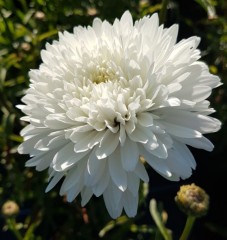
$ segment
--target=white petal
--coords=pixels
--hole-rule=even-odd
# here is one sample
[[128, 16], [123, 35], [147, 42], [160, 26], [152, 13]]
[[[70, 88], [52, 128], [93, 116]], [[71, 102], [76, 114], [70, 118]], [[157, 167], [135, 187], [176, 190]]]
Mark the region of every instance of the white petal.
[[172, 98], [174, 97], [170, 98], [166, 101], [166, 106], [172, 107], [176, 107], [181, 105], [181, 103], [180, 99], [176, 98]]
[[70, 189], [74, 188], [75, 185], [79, 185], [83, 184], [84, 180], [84, 176], [83, 176], [85, 168], [86, 168], [86, 161], [87, 160], [83, 159], [85, 161], [83, 161], [76, 166], [69, 170], [69, 172], [67, 173], [63, 183], [60, 190], [60, 195], [64, 195], [66, 192], [70, 191]]
[[219, 130], [221, 125], [220, 121], [214, 118], [210, 117], [194, 112], [187, 111], [180, 109], [170, 109], [166, 109], [160, 110], [159, 109], [158, 114], [164, 115], [163, 116], [168, 123], [173, 123], [173, 124], [182, 126], [197, 130], [203, 133], [210, 132], [215, 132]]
[[[91, 175], [93, 175], [102, 164], [102, 162], [100, 161], [98, 161], [98, 159], [95, 154], [96, 149], [94, 148], [90, 155], [88, 159], [87, 165], [88, 173]], [[105, 160], [103, 160], [103, 161], [105, 165]]]
[[92, 23], [93, 28], [96, 33], [97, 37], [101, 36], [102, 30], [102, 22], [99, 18], [95, 18], [93, 21], [93, 25]]
[[[36, 170], [38, 171], [42, 171], [49, 167], [50, 166], [52, 161], [55, 154], [55, 151], [48, 151], [47, 153], [42, 155], [41, 157], [40, 155], [40, 160], [36, 165]], [[26, 164], [27, 167], [28, 165], [29, 160]], [[32, 157], [33, 161], [35, 160]], [[37, 156], [39, 156], [38, 154]], [[29, 166], [31, 166], [30, 164]]]
[[99, 146], [96, 151], [96, 157], [97, 155], [98, 159], [102, 159], [105, 158], [114, 152], [114, 151], [117, 147], [119, 143], [119, 133], [114, 134], [108, 130], [107, 130]]
[[145, 149], [153, 155], [159, 158], [161, 158], [166, 159], [168, 156], [167, 148], [163, 142], [161, 142], [158, 138], [157, 141], [158, 146], [151, 150], [147, 145], [144, 145]]
[[31, 137], [27, 139], [21, 144], [20, 144], [18, 148], [18, 152], [21, 154], [27, 154], [31, 152], [31, 149], [34, 149], [35, 144], [46, 135], [45, 132], [44, 133], [37, 135]]
[[121, 144], [121, 146], [123, 146], [125, 142], [126, 138], [126, 135], [124, 126], [121, 125], [120, 127], [120, 131], [119, 140]]
[[145, 183], [149, 182], [149, 177], [147, 172], [143, 164], [142, 164], [139, 160], [135, 169], [135, 172], [137, 176], [145, 182], [147, 182]]
[[76, 143], [75, 143], [74, 147], [74, 151], [77, 153], [84, 152], [88, 150], [89, 148], [89, 146], [91, 139], [95, 138], [97, 134], [96, 131], [92, 131], [92, 132], [84, 134], [84, 137], [79, 141]]
[[195, 130], [190, 128], [177, 125], [172, 123], [166, 122], [162, 121], [164, 122], [162, 122], [166, 129], [166, 131], [172, 135], [179, 137], [190, 138], [198, 138], [202, 137], [202, 134], [199, 132]]
[[125, 128], [125, 129], [128, 135], [129, 135], [134, 131], [136, 127], [134, 121], [130, 120], [126, 123]]
[[138, 195], [140, 180], [138, 176], [134, 173], [132, 172], [128, 172], [130, 173], [127, 173], [128, 182], [128, 186], [127, 190], [131, 192], [133, 196], [137, 196]]
[[138, 151], [137, 143], [135, 143], [129, 139], [127, 137], [125, 143], [120, 149], [121, 155], [121, 160], [123, 168], [127, 171], [133, 171], [135, 168], [137, 164], [139, 157], [139, 149]]
[[135, 217], [136, 213], [137, 213], [138, 203], [138, 193], [136, 196], [132, 196], [134, 195], [129, 191], [126, 191], [123, 196], [123, 203], [124, 209], [126, 213], [129, 217]]
[[194, 169], [196, 168], [196, 163], [194, 157], [186, 145], [180, 142], [176, 141], [175, 140], [173, 146], [174, 146], [181, 156], [183, 156], [184, 160], [185, 161], [186, 161], [191, 168]]
[[88, 152], [76, 153], [74, 151], [74, 144], [70, 142], [56, 153], [53, 159], [53, 168], [57, 171], [62, 171], [67, 169], [78, 162], [79, 161], [85, 156], [89, 153]]
[[81, 204], [83, 208], [88, 202], [92, 196], [93, 194], [92, 189], [89, 187], [85, 187], [81, 192], [81, 199], [82, 197]]
[[31, 135], [32, 136], [42, 133], [42, 132], [46, 134], [44, 135], [48, 135], [50, 133], [49, 129], [45, 128], [46, 127], [41, 128], [37, 128], [30, 124], [26, 126], [21, 130], [20, 135], [23, 136]]
[[70, 121], [66, 116], [62, 115], [53, 114], [49, 114], [46, 118], [45, 122], [44, 120], [44, 125], [47, 127], [51, 129], [64, 129], [73, 125], [73, 121]]
[[60, 180], [64, 175], [64, 173], [60, 173], [56, 172], [54, 176], [48, 185], [45, 191], [45, 192], [49, 192]]
[[58, 148], [62, 147], [65, 143], [65, 138], [63, 134], [59, 134], [61, 135], [54, 137], [56, 136], [52, 136], [48, 135], [48, 136], [41, 139], [35, 144], [34, 148], [35, 148], [41, 151], [46, 151], [51, 149]]
[[115, 194], [116, 196], [118, 195], [117, 192], [119, 193], [121, 191], [113, 191], [112, 186], [114, 184], [110, 184], [108, 188], [107, 188], [103, 194], [104, 201], [107, 209], [111, 217], [115, 219], [120, 216], [121, 212], [122, 212], [123, 206], [120, 200], [119, 202], [118, 203], [117, 205], [115, 200], [114, 202]]
[[96, 156], [95, 153], [96, 149], [93, 149], [93, 150], [88, 159], [87, 164], [87, 169], [85, 172], [85, 184], [89, 186], [92, 186], [97, 183], [97, 181], [101, 178], [104, 173], [104, 171], [106, 164], [106, 159], [99, 160]]
[[159, 146], [158, 141], [158, 140], [155, 134], [152, 133], [154, 132], [149, 132], [150, 137], [148, 142], [144, 145], [148, 151], [152, 151], [158, 147]]
[[180, 141], [188, 145], [199, 149], [203, 149], [207, 151], [212, 151], [214, 147], [214, 146], [207, 138], [203, 137], [201, 138], [196, 138], [192, 139], [188, 138], [176, 138]]
[[123, 30], [129, 28], [133, 26], [133, 24], [132, 17], [129, 11], [126, 11], [122, 16], [120, 20], [121, 25], [122, 23]]
[[152, 114], [145, 112], [143, 113], [142, 111], [140, 114], [139, 112], [138, 119], [138, 123], [141, 125], [146, 127], [154, 125], [153, 124], [153, 119]]
[[210, 87], [206, 86], [196, 86], [192, 88], [194, 89], [193, 90], [191, 98], [192, 99], [197, 102], [199, 102], [205, 99], [210, 96], [211, 92], [212, 89]]
[[[54, 155], [55, 155], [55, 151], [50, 151], [46, 152], [42, 152], [38, 155], [37, 155], [26, 162], [25, 166], [28, 167], [32, 167], [40, 165], [38, 164], [43, 165], [43, 169], [43, 170], [48, 167], [53, 159]], [[45, 164], [46, 166], [45, 168], [44, 166]], [[41, 169], [40, 171], [42, 171]]]
[[[167, 161], [166, 163], [171, 172], [172, 173], [176, 176], [180, 177], [183, 179], [185, 179], [191, 176], [192, 172], [191, 165], [191, 161], [188, 161], [188, 155], [187, 157], [188, 152], [184, 152], [186, 153], [182, 155], [181, 156], [182, 152], [180, 153], [177, 148], [169, 149]], [[190, 155], [189, 160], [191, 157]], [[172, 180], [171, 178], [170, 180]]]
[[147, 143], [149, 139], [149, 130], [144, 127], [139, 127], [141, 126], [137, 125], [134, 131], [130, 134], [128, 134], [129, 138], [133, 141], [136, 142]]
[[68, 202], [72, 202], [78, 195], [81, 191], [83, 187], [83, 185], [82, 181], [79, 181], [78, 184], [74, 185], [74, 187], [69, 190], [66, 194], [67, 200]]
[[90, 139], [90, 141], [88, 145], [88, 146], [91, 150], [96, 144], [97, 146], [98, 142], [99, 144], [104, 135], [105, 131], [100, 131], [102, 132], [97, 132], [95, 137], [92, 138], [94, 139]]
[[148, 152], [148, 150], [147, 152], [143, 146], [140, 146], [140, 150], [141, 154], [145, 159], [146, 162], [155, 170], [163, 175], [167, 177], [171, 177], [172, 174], [171, 173], [169, 168], [166, 163], [166, 160], [168, 159], [163, 159], [156, 157]]
[[110, 180], [110, 176], [109, 171], [107, 166], [105, 166], [105, 168], [103, 172], [102, 178], [100, 178], [98, 182], [93, 186], [92, 187], [93, 192], [97, 198], [98, 197], [104, 192], [108, 185]]
[[113, 154], [109, 156], [108, 160], [109, 172], [111, 177], [113, 181], [116, 185], [121, 191], [125, 191], [127, 187], [127, 175], [124, 169], [123, 168], [121, 161], [121, 157], [119, 147], [118, 147]]

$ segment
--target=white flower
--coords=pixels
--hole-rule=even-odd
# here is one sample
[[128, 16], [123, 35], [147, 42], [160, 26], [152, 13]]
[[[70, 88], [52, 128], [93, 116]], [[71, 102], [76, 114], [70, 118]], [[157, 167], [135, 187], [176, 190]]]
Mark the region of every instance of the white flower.
[[52, 189], [60, 179], [64, 178], [59, 194], [67, 196], [68, 201], [73, 201], [80, 192], [83, 206], [88, 202], [92, 195], [103, 196], [107, 209], [112, 218], [116, 218], [122, 213], [123, 207], [127, 215], [131, 217], [136, 215], [138, 202], [138, 192], [140, 180], [148, 182], [149, 178], [144, 166], [140, 159], [142, 155], [148, 164], [165, 178], [175, 181], [189, 177], [196, 166], [194, 158], [186, 145], [211, 151], [214, 145], [202, 134], [218, 131], [220, 127], [220, 123], [217, 119], [207, 116], [215, 111], [209, 107], [209, 103], [206, 99], [211, 93], [211, 89], [220, 85], [219, 78], [210, 74], [207, 65], [199, 61], [200, 51], [196, 49], [199, 43], [199, 37], [192, 37], [176, 43], [178, 28], [177, 24], [167, 29], [159, 25], [157, 14], [145, 17], [133, 24], [132, 16], [127, 10], [120, 20], [116, 19], [112, 25], [106, 21], [95, 19], [91, 27], [75, 27], [73, 34], [66, 32], [59, 34], [59, 40], [46, 45], [46, 49], [41, 52], [43, 62], [38, 70], [30, 70], [30, 87], [22, 100], [26, 104], [20, 107], [27, 116], [22, 119], [31, 123], [22, 130], [21, 134], [24, 138], [24, 142], [18, 148], [19, 153], [30, 154], [31, 158], [25, 165], [29, 167], [35, 166], [39, 172], [49, 167], [50, 182], [46, 190]]

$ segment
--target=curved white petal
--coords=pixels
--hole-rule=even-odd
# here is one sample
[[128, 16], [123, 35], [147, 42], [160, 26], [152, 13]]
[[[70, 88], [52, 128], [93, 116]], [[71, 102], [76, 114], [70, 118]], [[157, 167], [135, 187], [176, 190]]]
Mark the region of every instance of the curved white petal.
[[136, 196], [132, 196], [134, 195], [129, 191], [126, 191], [123, 196], [123, 200], [122, 198], [124, 209], [126, 213], [129, 217], [135, 217], [136, 213], [137, 213], [138, 203], [138, 193]]
[[89, 153], [88, 152], [76, 153], [74, 151], [74, 144], [70, 142], [55, 154], [52, 164], [54, 169], [57, 171], [62, 171], [66, 170], [74, 165], [79, 161], [85, 156]]
[[93, 194], [92, 188], [88, 187], [85, 187], [81, 192], [81, 196], [82, 200], [81, 201], [81, 205], [84, 206], [86, 205], [92, 196]]
[[109, 184], [110, 179], [110, 175], [108, 171], [108, 168], [107, 163], [103, 172], [102, 178], [100, 178], [98, 182], [93, 186], [92, 187], [93, 192], [95, 196], [99, 197], [105, 190]]
[[121, 148], [120, 146], [120, 153], [121, 153], [120, 157], [122, 164], [123, 168], [127, 171], [133, 171], [135, 168], [139, 159], [139, 152], [138, 147], [136, 143], [127, 138], [126, 139], [124, 144]]
[[149, 181], [149, 177], [147, 172], [143, 164], [142, 164], [139, 160], [135, 169], [135, 172], [137, 176], [145, 182], [147, 183]]
[[133, 172], [128, 172], [127, 175], [128, 183], [128, 187], [127, 191], [130, 191], [134, 197], [138, 195], [140, 180], [140, 178]]
[[87, 168], [84, 174], [85, 180], [85, 184], [88, 186], [92, 186], [96, 184], [100, 179], [101, 178], [103, 178], [103, 176], [107, 162], [106, 164], [106, 159], [99, 160], [95, 154], [95, 149], [96, 151], [95, 147], [94, 149], [88, 158], [87, 164]]
[[121, 161], [120, 149], [118, 147], [113, 154], [109, 156], [108, 160], [109, 172], [112, 179], [112, 180], [120, 190], [124, 192], [126, 190], [127, 186], [127, 175], [124, 169], [123, 168]]
[[114, 184], [110, 182], [110, 183], [107, 188], [103, 194], [104, 201], [107, 209], [111, 217], [115, 219], [120, 216], [121, 213], [123, 208], [123, 205], [121, 200], [122, 192], [116, 188], [115, 188]]
[[56, 172], [54, 176], [50, 182], [49, 183], [45, 191], [45, 192], [49, 192], [60, 180], [64, 175], [64, 173], [60, 172], [61, 173], [57, 172]]
[[107, 131], [100, 143], [100, 144], [96, 151], [96, 155], [98, 159], [102, 159], [107, 157], [113, 153], [117, 147], [119, 143], [119, 135], [118, 133], [114, 134], [109, 131]]

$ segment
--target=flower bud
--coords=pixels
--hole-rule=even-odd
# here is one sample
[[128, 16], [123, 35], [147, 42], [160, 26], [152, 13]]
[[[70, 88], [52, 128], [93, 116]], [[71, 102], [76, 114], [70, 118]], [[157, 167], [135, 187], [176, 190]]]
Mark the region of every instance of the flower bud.
[[177, 192], [177, 196], [175, 197], [175, 201], [181, 211], [183, 211], [186, 215], [190, 215], [196, 217], [200, 217], [206, 214], [209, 208], [209, 197], [203, 189], [193, 183], [194, 184], [189, 185], [185, 185], [181, 186], [179, 191]]
[[36, 19], [40, 20], [44, 20], [46, 16], [45, 17], [45, 13], [41, 11], [37, 11], [34, 16]]
[[2, 209], [2, 214], [6, 217], [10, 217], [14, 216], [18, 214], [20, 209], [19, 208], [18, 204], [15, 202], [10, 200], [8, 201], [7, 201], [3, 204]]
[[24, 41], [21, 45], [21, 47], [23, 50], [27, 52], [28, 51], [31, 49], [31, 45], [29, 43], [25, 42]]

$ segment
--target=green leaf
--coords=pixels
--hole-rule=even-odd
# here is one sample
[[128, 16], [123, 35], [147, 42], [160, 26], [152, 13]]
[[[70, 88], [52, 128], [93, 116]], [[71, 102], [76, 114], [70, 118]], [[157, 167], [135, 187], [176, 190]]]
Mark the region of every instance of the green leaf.
[[41, 41], [54, 35], [58, 33], [58, 31], [56, 30], [52, 30], [50, 31], [49, 31], [38, 36], [38, 40]]

